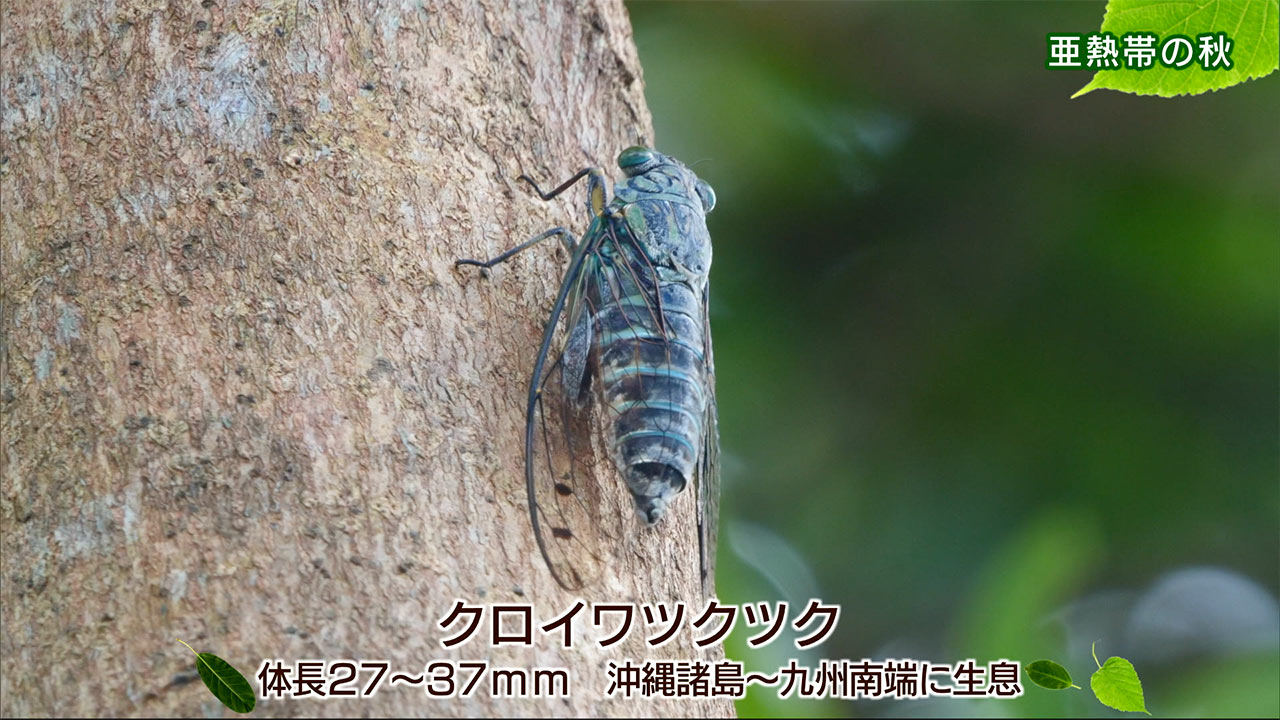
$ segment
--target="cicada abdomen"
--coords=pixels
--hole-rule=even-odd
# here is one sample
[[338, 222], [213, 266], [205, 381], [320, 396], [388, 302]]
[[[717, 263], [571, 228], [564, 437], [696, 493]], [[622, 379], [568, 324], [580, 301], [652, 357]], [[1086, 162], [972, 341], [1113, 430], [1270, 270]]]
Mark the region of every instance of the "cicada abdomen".
[[613, 457], [633, 497], [637, 511], [646, 524], [654, 524], [664, 516], [669, 505], [693, 479], [702, 450], [707, 402], [707, 372], [701, 300], [693, 288], [681, 282], [662, 282], [651, 266], [630, 247], [614, 252], [602, 247], [602, 270], [594, 287], [599, 304], [594, 317], [599, 377], [608, 421], [612, 429], [610, 444]]

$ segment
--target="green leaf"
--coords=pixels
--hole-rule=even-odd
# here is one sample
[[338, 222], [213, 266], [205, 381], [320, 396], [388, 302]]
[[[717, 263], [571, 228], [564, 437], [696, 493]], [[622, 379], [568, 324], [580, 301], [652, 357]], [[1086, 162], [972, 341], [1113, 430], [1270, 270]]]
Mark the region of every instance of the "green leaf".
[[1110, 657], [1091, 676], [1090, 685], [1097, 699], [1103, 704], [1120, 711], [1149, 713], [1146, 708], [1140, 681], [1132, 663], [1125, 659], [1117, 657]]
[[1072, 681], [1070, 674], [1061, 664], [1048, 660], [1038, 660], [1025, 667], [1027, 678], [1040, 687], [1052, 690], [1059, 690], [1073, 687], [1079, 689]]
[[1072, 97], [1076, 97], [1100, 88], [1145, 95], [1168, 97], [1199, 94], [1211, 90], [1218, 90], [1269, 74], [1280, 66], [1280, 0], [1109, 0], [1100, 32], [1111, 32], [1118, 39], [1131, 32], [1149, 32], [1157, 34], [1161, 44], [1169, 36], [1182, 35], [1191, 40], [1198, 55], [1197, 35], [1204, 33], [1226, 33], [1233, 43], [1229, 55], [1233, 67], [1207, 70], [1194, 60], [1184, 68], [1165, 67], [1157, 60], [1153, 67], [1142, 70], [1123, 68], [1098, 71], [1090, 82]]
[[[197, 670], [204, 683], [213, 695], [232, 711], [239, 713], [247, 713], [255, 709], [256, 697], [250, 685], [243, 675], [228, 663], [212, 653], [197, 653]], [[195, 652], [189, 645], [179, 640], [184, 645]]]

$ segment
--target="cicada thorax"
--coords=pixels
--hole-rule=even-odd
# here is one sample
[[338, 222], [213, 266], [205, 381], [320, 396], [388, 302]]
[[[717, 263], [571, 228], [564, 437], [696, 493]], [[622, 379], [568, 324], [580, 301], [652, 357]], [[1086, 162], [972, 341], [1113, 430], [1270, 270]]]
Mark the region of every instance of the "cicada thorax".
[[660, 272], [665, 279], [683, 279], [695, 286], [704, 286], [711, 261], [711, 242], [705, 223], [705, 210], [691, 187], [671, 176], [655, 173], [651, 176], [630, 177], [619, 185], [616, 203], [625, 223], [626, 231], [638, 245], [642, 253], [661, 267]]
[[652, 525], [664, 516], [671, 501], [690, 484], [699, 460], [707, 398], [704, 328], [701, 297], [689, 283], [662, 279], [650, 261], [636, 245], [622, 245], [602, 250], [600, 270], [592, 289], [594, 354], [597, 359], [601, 393], [609, 429], [609, 448], [634, 500], [637, 511], [645, 522]]

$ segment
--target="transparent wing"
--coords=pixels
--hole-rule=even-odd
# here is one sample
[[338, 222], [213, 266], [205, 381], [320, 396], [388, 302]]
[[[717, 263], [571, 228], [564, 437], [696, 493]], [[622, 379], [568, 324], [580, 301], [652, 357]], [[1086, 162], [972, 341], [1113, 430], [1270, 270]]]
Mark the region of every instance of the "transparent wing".
[[602, 572], [604, 543], [600, 535], [604, 529], [599, 521], [602, 498], [594, 480], [595, 472], [590, 443], [591, 414], [590, 404], [580, 405], [565, 386], [564, 362], [559, 357], [542, 376], [539, 393], [529, 412], [526, 437], [526, 478], [531, 518], [539, 551], [558, 584], [569, 590], [577, 590], [594, 582]]
[[532, 375], [526, 421], [525, 470], [530, 517], [539, 551], [559, 586], [574, 591], [595, 582], [604, 570], [606, 551], [616, 531], [604, 517], [607, 505], [600, 484], [596, 482], [598, 462], [592, 444], [594, 422], [591, 399], [584, 390], [592, 375], [583, 345], [590, 346], [590, 336], [582, 337], [580, 322], [585, 315], [588, 332], [591, 314], [583, 304], [582, 286], [597, 266], [594, 250], [599, 238], [588, 233], [575, 254], [547, 323]]
[[708, 310], [709, 290], [703, 293], [703, 319], [706, 365], [706, 382], [707, 404], [704, 426], [704, 440], [696, 484], [698, 503], [698, 516], [702, 587], [704, 597], [713, 597], [715, 593], [714, 573], [717, 547], [720, 492], [720, 477], [718, 416], [715, 389], [716, 381]]

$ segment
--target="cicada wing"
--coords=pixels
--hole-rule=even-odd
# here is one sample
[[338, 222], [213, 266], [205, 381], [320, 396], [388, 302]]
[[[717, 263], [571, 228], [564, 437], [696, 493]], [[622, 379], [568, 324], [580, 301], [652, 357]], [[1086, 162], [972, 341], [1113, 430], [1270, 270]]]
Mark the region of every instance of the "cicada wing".
[[704, 597], [713, 597], [715, 593], [714, 574], [717, 548], [720, 493], [720, 447], [715, 386], [716, 382], [709, 319], [707, 309], [708, 293], [704, 291], [703, 304], [703, 320], [706, 366], [706, 389], [707, 402], [703, 430], [703, 445], [696, 483], [698, 499], [698, 516], [701, 577]]
[[[526, 421], [525, 467], [529, 509], [537, 547], [558, 585], [574, 591], [594, 583], [602, 574], [611, 537], [608, 533], [609, 521], [604, 518], [608, 504], [597, 476], [602, 472], [593, 443], [593, 426], [598, 425], [585, 386], [591, 381], [590, 366], [585, 347], [590, 347], [590, 314], [581, 304], [582, 279], [594, 269], [593, 256], [585, 252], [576, 254], [547, 325], [534, 370]], [[573, 298], [568, 313], [563, 312], [572, 290]], [[547, 362], [553, 346], [557, 348], [554, 360]]]
[[598, 488], [594, 482], [594, 463], [591, 457], [590, 406], [579, 405], [564, 385], [566, 374], [563, 359], [559, 357], [542, 379], [538, 395], [527, 419], [526, 446], [526, 479], [528, 486], [531, 520], [539, 550], [557, 583], [566, 589], [576, 590], [592, 583], [599, 576], [603, 563], [595, 518], [599, 504]]

